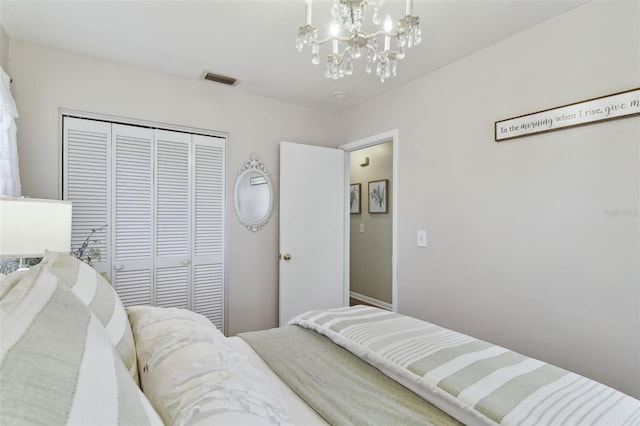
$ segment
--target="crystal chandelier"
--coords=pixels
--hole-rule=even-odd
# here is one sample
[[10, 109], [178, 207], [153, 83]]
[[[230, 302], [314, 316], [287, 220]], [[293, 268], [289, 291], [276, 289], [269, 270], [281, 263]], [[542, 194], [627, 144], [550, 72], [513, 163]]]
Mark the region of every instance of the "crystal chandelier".
[[[306, 24], [299, 28], [296, 43], [297, 50], [301, 52], [305, 46], [311, 45], [312, 63], [316, 65], [320, 63], [320, 45], [332, 41], [332, 52], [327, 57], [325, 76], [334, 80], [352, 74], [354, 69], [352, 60], [360, 58], [364, 52], [367, 58], [366, 72], [370, 73], [375, 65], [376, 72], [381, 82], [397, 73], [397, 61], [405, 57], [405, 49], [421, 43], [421, 32], [418, 16], [412, 16], [413, 0], [406, 0], [406, 16], [400, 19], [394, 31], [391, 15], [387, 15], [382, 28], [370, 34], [362, 30], [366, 11], [369, 6], [373, 7], [372, 23], [379, 27], [382, 21], [379, 8], [384, 4], [385, 0], [334, 0], [331, 10], [332, 20], [330, 35], [322, 39], [318, 39], [318, 29], [311, 24], [312, 10], [312, 0], [305, 0], [306, 12]], [[384, 37], [384, 50], [378, 51], [378, 38]], [[395, 50], [391, 50], [391, 39], [395, 39]]]

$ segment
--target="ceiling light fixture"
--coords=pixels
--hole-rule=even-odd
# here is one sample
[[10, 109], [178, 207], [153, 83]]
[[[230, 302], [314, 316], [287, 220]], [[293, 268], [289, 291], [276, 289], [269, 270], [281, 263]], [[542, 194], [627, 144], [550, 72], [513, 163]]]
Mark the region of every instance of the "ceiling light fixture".
[[[312, 0], [305, 0], [306, 21], [304, 26], [299, 27], [296, 42], [297, 49], [301, 52], [305, 46], [311, 45], [312, 63], [316, 65], [320, 62], [320, 45], [332, 41], [332, 53], [327, 56], [327, 62], [325, 70], [325, 76], [334, 80], [353, 73], [353, 67], [352, 60], [361, 57], [364, 48], [367, 59], [366, 71], [370, 74], [375, 63], [377, 74], [381, 82], [397, 73], [397, 60], [404, 58], [406, 48], [418, 45], [421, 41], [421, 32], [418, 16], [412, 16], [413, 0], [406, 0], [406, 16], [398, 20], [395, 32], [390, 14], [385, 17], [383, 28], [370, 34], [362, 30], [366, 10], [368, 6], [372, 6], [374, 10], [372, 21], [374, 25], [379, 26], [382, 22], [379, 8], [384, 4], [385, 0], [335, 0], [331, 10], [332, 22], [329, 36], [323, 39], [318, 39], [318, 29], [311, 24], [312, 12]], [[384, 37], [384, 50], [378, 51], [378, 37]], [[391, 50], [391, 39], [395, 39], [395, 50]]]

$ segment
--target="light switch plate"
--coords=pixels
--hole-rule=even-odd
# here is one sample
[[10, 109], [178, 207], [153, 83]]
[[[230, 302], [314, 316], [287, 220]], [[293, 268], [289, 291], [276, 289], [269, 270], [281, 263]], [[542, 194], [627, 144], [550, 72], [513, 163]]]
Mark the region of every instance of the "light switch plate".
[[360, 233], [364, 233], [365, 232], [365, 228], [364, 223], [360, 223], [359, 229]]
[[425, 230], [418, 230], [417, 233], [417, 246], [420, 247], [427, 247], [427, 235]]

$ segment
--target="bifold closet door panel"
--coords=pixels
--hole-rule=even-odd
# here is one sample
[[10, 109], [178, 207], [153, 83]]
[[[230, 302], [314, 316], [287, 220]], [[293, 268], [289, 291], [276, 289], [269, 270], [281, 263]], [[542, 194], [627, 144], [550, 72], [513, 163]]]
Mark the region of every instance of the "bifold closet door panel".
[[156, 304], [153, 290], [154, 218], [154, 133], [153, 129], [116, 124], [112, 124], [113, 169], [112, 178], [113, 185], [111, 209], [113, 218], [112, 235], [113, 248], [112, 283], [125, 306], [133, 305]]
[[[96, 271], [111, 274], [111, 265], [110, 228], [102, 226], [110, 224], [109, 197], [111, 190], [111, 123], [67, 117], [63, 118], [63, 199], [72, 202], [72, 230], [71, 245], [73, 250], [78, 249], [91, 234], [90, 242], [87, 250], [94, 249], [99, 251], [99, 257], [91, 260]], [[91, 235], [93, 228], [100, 230]]]
[[155, 130], [156, 159], [155, 192], [156, 196], [155, 261], [156, 305], [162, 307], [192, 308], [190, 291], [192, 278], [191, 251], [191, 190], [192, 185], [190, 179], [191, 135], [185, 133]]
[[193, 192], [194, 196], [192, 207], [194, 214], [193, 238], [194, 294], [193, 310], [207, 317], [220, 330], [224, 331], [224, 249], [225, 205], [224, 201], [225, 163], [225, 139], [197, 135], [193, 135], [192, 147], [194, 151]]

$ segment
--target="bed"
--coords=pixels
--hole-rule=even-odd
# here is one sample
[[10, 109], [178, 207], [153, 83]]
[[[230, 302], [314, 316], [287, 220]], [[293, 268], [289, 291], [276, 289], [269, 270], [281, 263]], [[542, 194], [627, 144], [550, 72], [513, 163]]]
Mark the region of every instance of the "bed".
[[[346, 350], [350, 356], [363, 361], [424, 399], [421, 405], [429, 410], [400, 410], [398, 417], [391, 414], [384, 421], [376, 421], [389, 410], [398, 409], [398, 400], [389, 407], [374, 408], [393, 396], [395, 391], [384, 392], [381, 399], [371, 395], [372, 403], [359, 414], [375, 413], [372, 418], [360, 424], [393, 424], [393, 418], [403, 418], [402, 424], [454, 424], [458, 421], [467, 424], [548, 425], [554, 424], [597, 425], [624, 425], [640, 423], [640, 402], [609, 387], [571, 372], [509, 350], [430, 323], [372, 307], [358, 306], [309, 312], [292, 320], [287, 328], [239, 335], [276, 371], [308, 401], [315, 401], [305, 387], [290, 378], [297, 366], [290, 366], [291, 359], [281, 359], [286, 351], [291, 352], [294, 359], [310, 357], [325, 340]], [[334, 424], [359, 424], [348, 416], [331, 418], [331, 410], [319, 408], [317, 403], [310, 403]], [[278, 350], [277, 346], [288, 347], [290, 341], [303, 350]], [[293, 336], [301, 334], [310, 334], [299, 342]], [[388, 384], [382, 383], [376, 389], [387, 389]], [[352, 389], [334, 399], [344, 398]], [[310, 366], [302, 365], [306, 371]], [[344, 407], [354, 405], [347, 402]]]
[[48, 253], [40, 265], [28, 272], [14, 273], [3, 279], [0, 286], [0, 424], [144, 425], [149, 424], [196, 425], [323, 425], [433, 424], [510, 425], [640, 425], [640, 401], [595, 381], [498, 346], [413, 318], [367, 306], [311, 311], [296, 317], [285, 327], [225, 337], [206, 318], [183, 309], [142, 306], [124, 308], [109, 283], [90, 267], [67, 255]]

